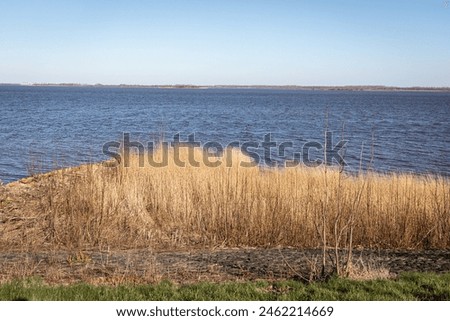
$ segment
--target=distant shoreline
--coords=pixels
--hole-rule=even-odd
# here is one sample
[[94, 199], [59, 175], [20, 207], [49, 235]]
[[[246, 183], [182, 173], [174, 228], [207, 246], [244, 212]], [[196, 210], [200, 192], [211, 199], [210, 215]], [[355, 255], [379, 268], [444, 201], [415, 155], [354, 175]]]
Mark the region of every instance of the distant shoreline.
[[28, 84], [12, 83], [0, 83], [0, 86], [13, 86], [36, 87], [76, 87], [99, 88], [146, 88], [169, 89], [255, 89], [290, 90], [332, 91], [384, 91], [407, 92], [450, 92], [450, 87], [423, 87], [419, 86], [407, 87], [385, 86], [378, 85], [338, 86], [308, 86], [286, 85], [191, 85], [187, 84], [165, 85], [133, 85], [125, 84], [115, 85], [93, 84], [63, 83], [32, 83]]

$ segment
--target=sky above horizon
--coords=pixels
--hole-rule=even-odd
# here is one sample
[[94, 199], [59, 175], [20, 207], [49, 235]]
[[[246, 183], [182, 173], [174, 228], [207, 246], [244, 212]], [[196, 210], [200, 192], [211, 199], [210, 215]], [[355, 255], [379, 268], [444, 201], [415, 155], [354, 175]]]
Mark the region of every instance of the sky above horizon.
[[435, 0], [361, 1], [352, 0], [332, 1], [271, 0], [145, 1], [131, 0], [105, 1], [25, 1], [0, 1], [0, 83], [42, 83], [125, 84], [264, 85], [376, 85], [399, 86], [450, 86], [450, 1]]

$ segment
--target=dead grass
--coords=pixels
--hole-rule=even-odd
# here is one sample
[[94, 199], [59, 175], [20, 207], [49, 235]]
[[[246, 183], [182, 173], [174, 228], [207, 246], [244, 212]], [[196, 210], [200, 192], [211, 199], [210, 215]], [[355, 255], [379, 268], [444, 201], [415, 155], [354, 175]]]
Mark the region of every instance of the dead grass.
[[[353, 225], [352, 247], [397, 249], [450, 248], [450, 184], [447, 178], [401, 174], [382, 175], [373, 173], [361, 175], [348, 175], [333, 169], [299, 167], [280, 169], [265, 169], [239, 166], [239, 161], [248, 161], [245, 156], [235, 152], [230, 154], [232, 166], [221, 165], [217, 167], [176, 166], [170, 156], [168, 166], [158, 168], [147, 165], [140, 167], [137, 155], [131, 156], [129, 168], [122, 165], [115, 167], [93, 164], [59, 171], [36, 178], [36, 187], [39, 191], [37, 205], [22, 211], [21, 224], [13, 228], [2, 228], [2, 246], [20, 246], [27, 239], [30, 247], [44, 247], [74, 250], [87, 248], [110, 249], [142, 248], [163, 249], [202, 247], [258, 247], [293, 246], [303, 248], [315, 248], [321, 246], [319, 223], [323, 213], [327, 212], [326, 229], [328, 235], [335, 235], [337, 230], [344, 234], [338, 246], [345, 249], [348, 245], [349, 221]], [[153, 159], [161, 159], [163, 153], [158, 150]], [[194, 157], [201, 163], [203, 155], [199, 152]], [[5, 224], [11, 223], [6, 212]], [[27, 199], [20, 205], [27, 208]]]
[[394, 279], [398, 275], [390, 271], [387, 267], [382, 265], [374, 260], [359, 258], [352, 266], [349, 272], [346, 276], [348, 279], [361, 281], [370, 280], [377, 280]]

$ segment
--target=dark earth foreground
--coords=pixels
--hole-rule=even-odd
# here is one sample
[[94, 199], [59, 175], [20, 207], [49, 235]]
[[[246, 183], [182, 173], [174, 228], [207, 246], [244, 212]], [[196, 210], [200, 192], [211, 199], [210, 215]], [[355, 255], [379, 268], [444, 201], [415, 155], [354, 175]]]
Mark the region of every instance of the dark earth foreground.
[[[293, 279], [309, 280], [320, 272], [321, 250], [303, 250], [291, 248], [277, 249], [250, 249], [230, 249], [200, 250], [181, 252], [154, 252], [147, 250], [134, 250], [107, 252], [86, 252], [0, 253], [0, 280], [4, 281], [19, 278], [38, 276], [50, 283], [71, 283], [81, 281], [96, 284], [140, 283], [157, 282], [166, 279], [180, 283], [188, 283], [202, 281], [249, 280], [266, 279], [270, 280]], [[360, 273], [370, 275], [394, 276], [401, 272], [450, 272], [450, 250], [403, 251], [397, 250], [354, 250], [353, 264]], [[331, 262], [331, 252], [328, 261]]]

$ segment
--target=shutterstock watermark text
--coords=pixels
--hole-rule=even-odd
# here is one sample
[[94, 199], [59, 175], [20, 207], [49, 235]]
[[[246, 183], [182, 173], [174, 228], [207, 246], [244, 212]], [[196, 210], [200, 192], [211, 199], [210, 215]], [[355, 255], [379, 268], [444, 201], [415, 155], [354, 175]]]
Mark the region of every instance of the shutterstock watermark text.
[[[140, 167], [148, 166], [159, 167], [169, 166], [169, 157], [173, 157], [173, 164], [180, 167], [190, 166], [195, 167], [205, 166], [210, 167], [226, 166], [231, 167], [236, 160], [231, 156], [236, 149], [249, 158], [239, 160], [239, 166], [244, 167], [265, 166], [292, 167], [303, 165], [310, 167], [315, 167], [323, 165], [332, 165], [347, 166], [344, 157], [347, 140], [340, 140], [333, 143], [333, 131], [326, 131], [323, 142], [313, 140], [304, 142], [301, 146], [296, 146], [293, 141], [281, 141], [274, 140], [271, 133], [264, 134], [260, 141], [255, 140], [249, 141], [233, 141], [226, 144], [214, 141], [203, 142], [196, 140], [195, 133], [187, 134], [183, 140], [181, 133], [176, 133], [171, 141], [153, 141], [143, 142], [132, 140], [129, 133], [123, 133], [122, 141], [109, 141], [103, 145], [103, 154], [115, 160], [116, 165], [130, 166], [130, 155], [137, 155]], [[195, 152], [200, 149], [201, 153]], [[187, 158], [180, 155], [187, 155]], [[154, 152], [159, 149], [159, 153]]]

